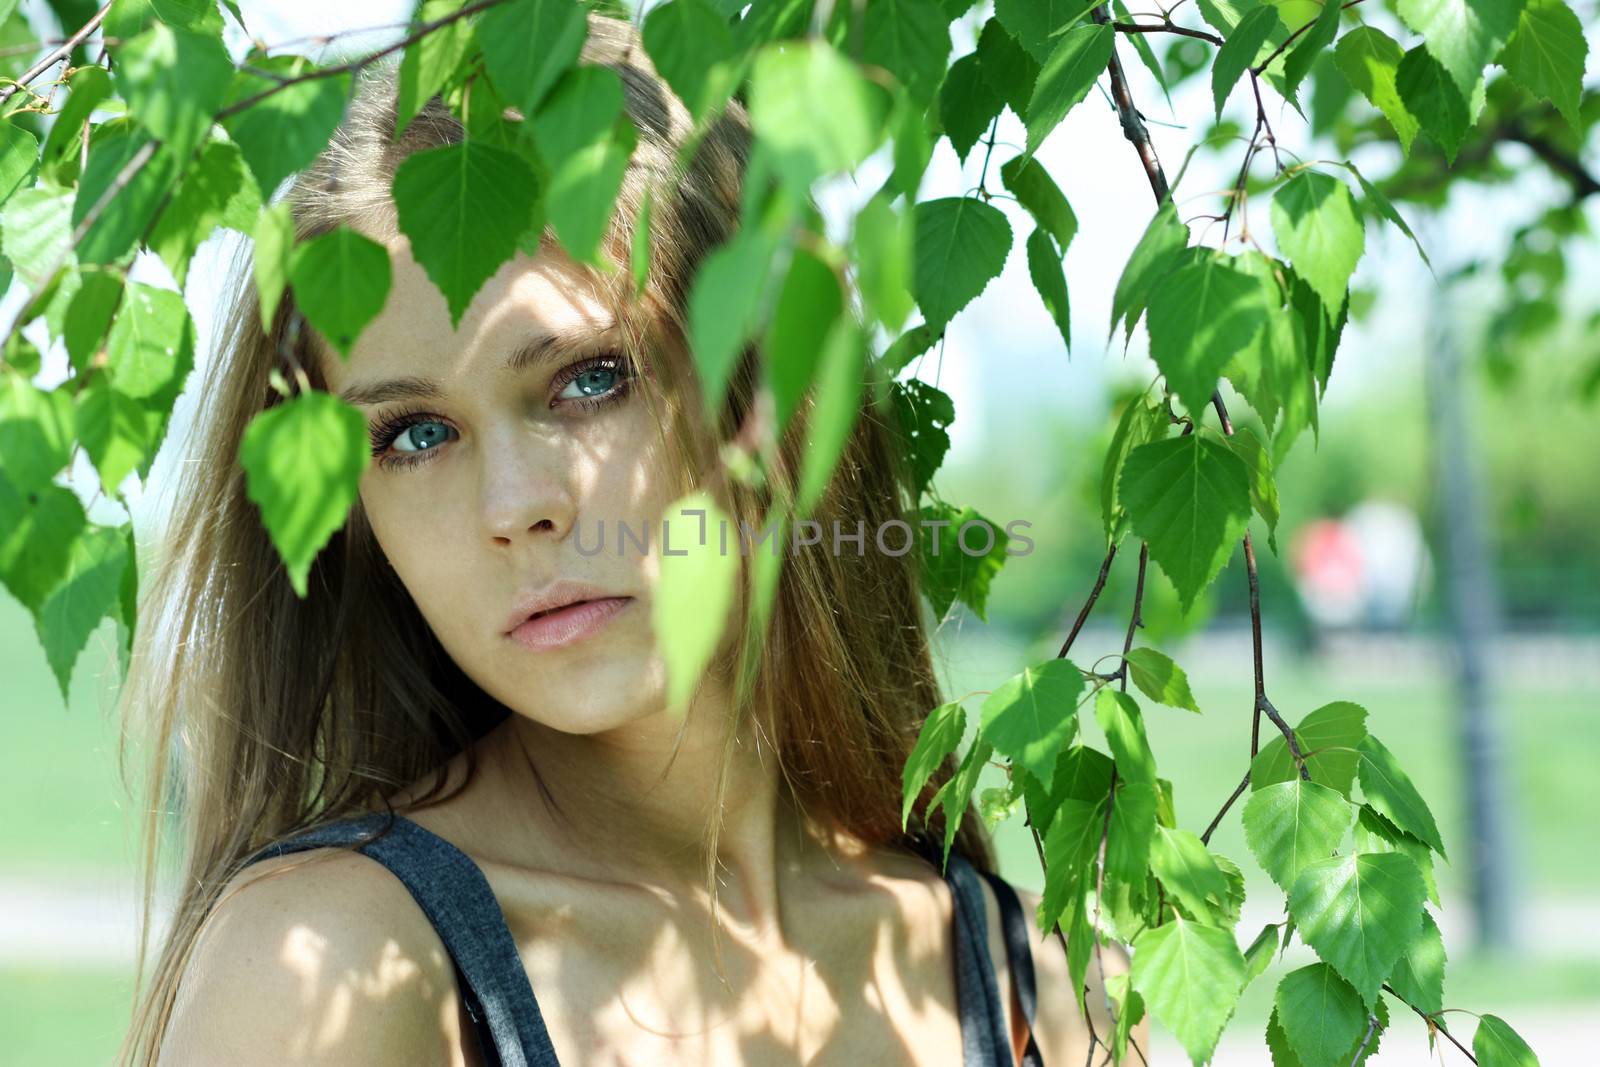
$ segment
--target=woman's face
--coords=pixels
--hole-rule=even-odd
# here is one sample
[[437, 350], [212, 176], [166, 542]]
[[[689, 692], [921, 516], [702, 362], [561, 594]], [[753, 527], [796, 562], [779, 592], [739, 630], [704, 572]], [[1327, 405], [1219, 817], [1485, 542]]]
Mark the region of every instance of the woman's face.
[[[649, 599], [659, 564], [660, 517], [673, 496], [668, 466], [650, 413], [608, 311], [574, 268], [559, 258], [518, 255], [484, 285], [454, 330], [444, 300], [399, 236], [390, 243], [393, 279], [386, 306], [359, 338], [348, 362], [325, 355], [328, 388], [366, 413], [375, 455], [360, 484], [361, 500], [382, 550], [445, 650], [481, 688], [516, 712], [564, 732], [593, 734], [662, 710], [665, 668], [655, 651]], [[519, 606], [559, 582], [580, 582], [622, 602], [600, 602], [511, 633]], [[619, 522], [634, 532], [619, 553]], [[649, 528], [649, 552], [638, 546]]]

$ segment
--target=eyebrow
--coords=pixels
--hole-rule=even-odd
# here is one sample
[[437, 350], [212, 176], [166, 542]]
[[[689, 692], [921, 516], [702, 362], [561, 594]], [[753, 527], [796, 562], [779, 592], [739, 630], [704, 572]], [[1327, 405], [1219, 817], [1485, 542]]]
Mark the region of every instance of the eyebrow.
[[[611, 335], [613, 327], [609, 326], [598, 332], [592, 329], [573, 329], [542, 333], [525, 342], [510, 353], [502, 365], [504, 372], [516, 373], [538, 365], [555, 362], [573, 350], [585, 347]], [[342, 390], [338, 397], [345, 402], [357, 406], [368, 406], [397, 400], [416, 399], [436, 400], [442, 396], [442, 387], [436, 379], [420, 376], [403, 376], [369, 383], [354, 383]]]

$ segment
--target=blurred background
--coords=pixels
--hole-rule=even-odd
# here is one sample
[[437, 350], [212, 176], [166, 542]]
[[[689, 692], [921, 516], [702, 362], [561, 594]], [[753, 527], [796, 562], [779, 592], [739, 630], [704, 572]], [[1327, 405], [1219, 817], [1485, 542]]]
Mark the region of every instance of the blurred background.
[[[1600, 250], [1590, 238], [1599, 209], [1600, 154], [1581, 138], [1568, 156], [1588, 182], [1550, 166], [1534, 144], [1499, 145], [1494, 180], [1460, 183], [1428, 204], [1400, 203], [1433, 261], [1430, 272], [1406, 238], [1371, 221], [1317, 436], [1303, 434], [1277, 472], [1283, 511], [1273, 552], [1258, 528], [1269, 693], [1291, 722], [1333, 699], [1357, 702], [1432, 805], [1454, 862], [1438, 865], [1449, 1006], [1504, 1015], [1549, 1065], [1594, 1063], [1600, 1042], [1600, 849], [1596, 849], [1600, 711]], [[1104, 551], [1095, 489], [1117, 399], [1153, 380], [1141, 327], [1128, 347], [1105, 340], [1113, 285], [1153, 209], [1148, 186], [1110, 106], [1090, 97], [1039, 153], [1077, 209], [1081, 229], [1066, 258], [1074, 339], [1070, 357], [1030, 286], [1019, 239], [1007, 268], [912, 371], [955, 398], [951, 452], [935, 483], [939, 496], [999, 523], [1026, 520], [1033, 552], [1010, 560], [994, 580], [983, 620], [959, 606], [937, 631], [937, 654], [949, 697], [984, 693], [1027, 665], [1054, 655], [1093, 582]], [[8, 1062], [70, 1066], [107, 1063], [124, 1027], [132, 987], [134, 823], [118, 779], [114, 635], [110, 622], [89, 644], [65, 705], [25, 610], [0, 590], [0, 1029]], [[1247, 768], [1252, 683], [1246, 583], [1237, 556], [1189, 617], [1179, 617], [1174, 591], [1152, 566], [1142, 642], [1167, 650], [1189, 673], [1203, 716], [1152, 707], [1151, 739], [1163, 775], [1174, 781], [1180, 826], [1199, 831]], [[255, 36], [326, 57], [397, 38], [410, 6], [399, 0], [245, 3], [239, 4]], [[1208, 78], [1177, 79], [1168, 102], [1124, 44], [1124, 61], [1170, 178], [1211, 122]], [[1295, 949], [1248, 989], [1214, 1062], [1267, 1065], [1262, 1035], [1278, 975], [1308, 961]], [[163, 484], [185, 445], [194, 396], [185, 396], [148, 484], [127, 486], [142, 557], [161, 523]], [[1211, 211], [1236, 171], [1243, 145], [1226, 139], [1193, 157], [1175, 194], [1183, 217]], [[185, 289], [207, 359], [218, 295], [241, 240], [225, 233], [200, 250]], [[1119, 648], [1131, 600], [1133, 553], [1124, 553], [1074, 654], [1082, 663]], [[1278, 918], [1281, 899], [1247, 854], [1235, 807], [1212, 842], [1251, 875], [1241, 937]], [[1345, 134], [1268, 103], [1282, 145], [1312, 160]], [[960, 162], [942, 140], [921, 197], [961, 194], [977, 184], [982, 150]], [[1028, 830], [1016, 819], [995, 828], [1007, 877], [1034, 889], [1042, 880]], [[1397, 1011], [1374, 1064], [1431, 1062], [1423, 1024]], [[883, 180], [883, 160], [872, 160], [856, 183], [841, 182], [819, 194], [829, 215], [842, 218]], [[46, 5], [26, 2], [0, 32], [10, 44], [60, 36]], [[1369, 178], [1396, 171], [1399, 153], [1380, 144], [1352, 151]], [[1017, 150], [1023, 134], [1008, 111], [1000, 124], [995, 166]], [[1158, 1032], [1152, 1062], [1186, 1062], [1176, 1044]], [[41, 385], [65, 377], [65, 356], [49, 352]], [[302, 39], [371, 27], [324, 50]], [[1157, 44], [1169, 76], [1193, 60]], [[16, 74], [39, 53], [7, 55], [0, 73]], [[1249, 217], [1264, 244], [1269, 230], [1264, 199]], [[153, 257], [135, 276], [173, 285]], [[1561, 211], [1565, 237], [1541, 238], [1554, 211]], [[25, 295], [14, 285], [0, 311], [13, 317]], [[101, 498], [90, 514], [115, 519], [121, 509]], [[96, 485], [83, 459], [75, 486]], [[248, 44], [230, 23], [236, 56]], [[1590, 56], [1600, 49], [1590, 17]], [[954, 56], [972, 47], [957, 33]]]

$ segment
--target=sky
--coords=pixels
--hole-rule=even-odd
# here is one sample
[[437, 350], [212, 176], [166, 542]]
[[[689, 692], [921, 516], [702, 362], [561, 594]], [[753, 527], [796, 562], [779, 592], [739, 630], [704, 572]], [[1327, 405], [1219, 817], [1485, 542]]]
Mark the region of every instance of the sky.
[[[1023, 244], [1033, 224], [1012, 200], [994, 199], [1012, 224], [1013, 243], [1004, 271], [950, 326], [943, 349], [931, 352], [915, 372], [953, 396], [957, 412], [949, 464], [983, 463], [1030, 415], [1052, 407], [1069, 418], [1103, 419], [1107, 382], [1154, 377], [1140, 328], [1125, 356], [1119, 341], [1106, 344], [1111, 296], [1123, 265], [1155, 208], [1138, 156], [1124, 138], [1101, 79], [1100, 88], [1070, 114], [1037, 155], [1074, 205], [1081, 228], [1066, 255], [1073, 339], [1070, 357], [1028, 279]], [[1365, 322], [1351, 323], [1341, 345], [1327, 404], [1358, 403], [1369, 388], [1380, 387], [1401, 352], [1417, 352], [1434, 283], [1409, 243], [1390, 228], [1368, 222], [1366, 250], [1352, 283], [1388, 294]], [[214, 348], [217, 313], [230, 264], [245, 243], [241, 236], [221, 230], [198, 253], [184, 294], [197, 326], [196, 372], [175, 411], [173, 425], [146, 488], [131, 477], [125, 488], [141, 536], [148, 530], [193, 420], [198, 382]], [[387, 43], [398, 38], [411, 6], [401, 0], [240, 0], [244, 19], [259, 40], [320, 56], [314, 37], [370, 28], [375, 31], [343, 42]], [[1494, 194], [1462, 196], [1424, 233], [1437, 269], [1472, 255], [1493, 255], [1520, 206], [1548, 199], [1546, 179], [1536, 174]], [[1171, 126], [1178, 114], [1205, 120], [1211, 113], [1209, 79], [1198, 75], [1177, 89], [1170, 112], [1151, 78], [1124, 44], [1124, 65], [1170, 180], [1199, 131]], [[1175, 193], [1182, 218], [1218, 210], [1216, 191], [1231, 185], [1243, 149], [1242, 143], [1220, 157], [1197, 155]], [[941, 138], [918, 199], [962, 194], [976, 186], [984, 152], [980, 143], [963, 163]], [[834, 228], [879, 185], [888, 171], [885, 152], [866, 162], [854, 183], [843, 178], [817, 194]], [[1269, 93], [1269, 117], [1283, 145], [1316, 159], [1303, 120]], [[987, 185], [999, 190], [998, 170], [1025, 139], [1021, 125], [1008, 110], [1001, 121]], [[143, 252], [133, 271], [135, 279], [172, 288], [172, 278], [156, 257]], [[66, 376], [66, 357], [58, 347], [47, 355], [41, 385], [53, 385]], [[1271, 248], [1266, 203], [1258, 201], [1250, 210], [1251, 233]], [[102, 496], [91, 505], [91, 517], [103, 522], [123, 521], [122, 509]], [[953, 58], [971, 50], [976, 20], [955, 27]], [[82, 455], [71, 479], [85, 496], [98, 482]], [[1390, 164], [1381, 150], [1355, 159], [1367, 174], [1382, 174]], [[0, 303], [0, 313], [14, 318], [25, 297], [16, 284]], [[1247, 123], [1248, 93], [1241, 84], [1229, 109]], [[249, 43], [229, 20], [228, 44], [238, 58]], [[1494, 212], [1494, 226], [1470, 225], [1483, 212]], [[28, 336], [44, 342], [41, 323]], [[44, 6], [28, 0], [25, 11]]]

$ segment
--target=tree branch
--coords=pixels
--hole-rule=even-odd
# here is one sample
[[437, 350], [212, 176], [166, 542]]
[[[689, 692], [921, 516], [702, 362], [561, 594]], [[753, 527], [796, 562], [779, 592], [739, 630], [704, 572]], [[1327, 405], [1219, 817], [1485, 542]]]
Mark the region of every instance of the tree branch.
[[1113, 29], [1117, 32], [1128, 34], [1168, 33], [1207, 41], [1219, 47], [1224, 44], [1223, 38], [1214, 34], [1177, 25], [1169, 21], [1163, 24], [1151, 25], [1117, 22], [1112, 23]]
[[381, 58], [404, 48], [446, 25], [506, 2], [506, 0], [479, 0], [437, 19], [420, 25], [416, 31], [394, 43], [356, 60], [329, 67], [315, 68], [301, 75], [290, 78], [224, 108], [215, 115], [217, 122], [241, 112], [293, 85], [347, 73], [355, 73]]
[[73, 50], [97, 28], [101, 25], [112, 5], [108, 2], [95, 13], [83, 26], [25, 72], [11, 85], [0, 91], [0, 106], [4, 104], [31, 82], [42, 74], [51, 66], [70, 55]]
[[1117, 545], [1112, 543], [1103, 561], [1096, 582], [1089, 596], [1080, 610], [1075, 622], [1058, 653], [1057, 658], [1065, 658], [1105, 586], [1109, 570], [1117, 551]]

